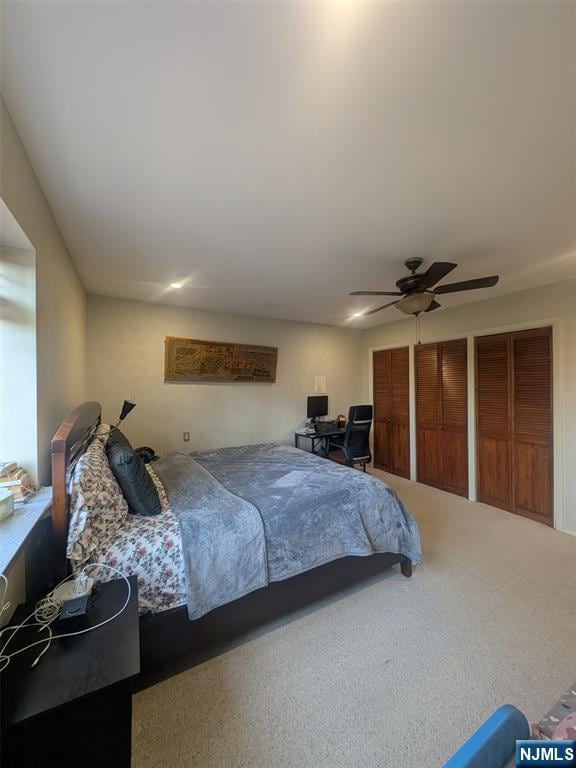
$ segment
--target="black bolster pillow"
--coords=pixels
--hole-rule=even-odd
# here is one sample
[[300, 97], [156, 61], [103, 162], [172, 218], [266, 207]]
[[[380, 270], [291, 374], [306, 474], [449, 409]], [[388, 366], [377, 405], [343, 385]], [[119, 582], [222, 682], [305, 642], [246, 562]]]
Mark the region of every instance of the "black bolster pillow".
[[137, 455], [129, 441], [119, 429], [113, 429], [107, 441], [106, 450], [111, 469], [119, 484], [123, 494], [128, 504], [130, 514], [148, 516], [160, 514], [162, 510], [158, 492], [141, 458]]

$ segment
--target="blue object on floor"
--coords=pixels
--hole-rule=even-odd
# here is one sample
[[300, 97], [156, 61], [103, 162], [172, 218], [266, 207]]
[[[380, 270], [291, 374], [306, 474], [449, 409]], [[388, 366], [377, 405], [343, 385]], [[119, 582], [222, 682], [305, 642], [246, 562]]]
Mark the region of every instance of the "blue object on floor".
[[529, 739], [529, 725], [523, 713], [512, 705], [503, 705], [493, 713], [465, 743], [445, 764], [444, 768], [503, 768], [514, 754], [516, 740]]

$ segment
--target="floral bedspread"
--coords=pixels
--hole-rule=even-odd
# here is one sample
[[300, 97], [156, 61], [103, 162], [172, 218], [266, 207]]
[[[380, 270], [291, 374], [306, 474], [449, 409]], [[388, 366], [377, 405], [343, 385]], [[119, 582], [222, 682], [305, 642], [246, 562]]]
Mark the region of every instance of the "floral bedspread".
[[[163, 511], [160, 515], [143, 517], [128, 515], [121, 527], [99, 541], [97, 549], [91, 552], [88, 563], [103, 563], [116, 568], [126, 575], [135, 575], [138, 580], [140, 612], [156, 612], [186, 604], [186, 588], [181, 539], [178, 521], [170, 509], [164, 490], [152, 468], [149, 464], [148, 469], [158, 489]], [[100, 581], [106, 581], [117, 577], [109, 571], [96, 568], [90, 573]]]

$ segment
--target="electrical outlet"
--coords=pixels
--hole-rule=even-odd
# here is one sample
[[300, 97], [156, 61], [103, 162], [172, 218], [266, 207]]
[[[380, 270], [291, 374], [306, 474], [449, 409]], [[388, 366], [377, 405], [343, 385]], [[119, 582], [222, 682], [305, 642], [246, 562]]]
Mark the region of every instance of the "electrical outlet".
[[189, 442], [190, 440], [190, 432], [183, 432], [183, 441], [185, 442]]

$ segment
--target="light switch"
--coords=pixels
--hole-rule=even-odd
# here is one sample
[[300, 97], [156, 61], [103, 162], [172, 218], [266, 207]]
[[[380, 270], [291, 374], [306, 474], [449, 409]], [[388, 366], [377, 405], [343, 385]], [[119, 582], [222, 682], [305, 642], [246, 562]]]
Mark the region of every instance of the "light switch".
[[326, 386], [326, 376], [322, 375], [314, 375], [314, 390], [315, 394], [326, 394], [327, 391]]
[[189, 442], [190, 440], [190, 432], [183, 432], [183, 441], [185, 442]]

